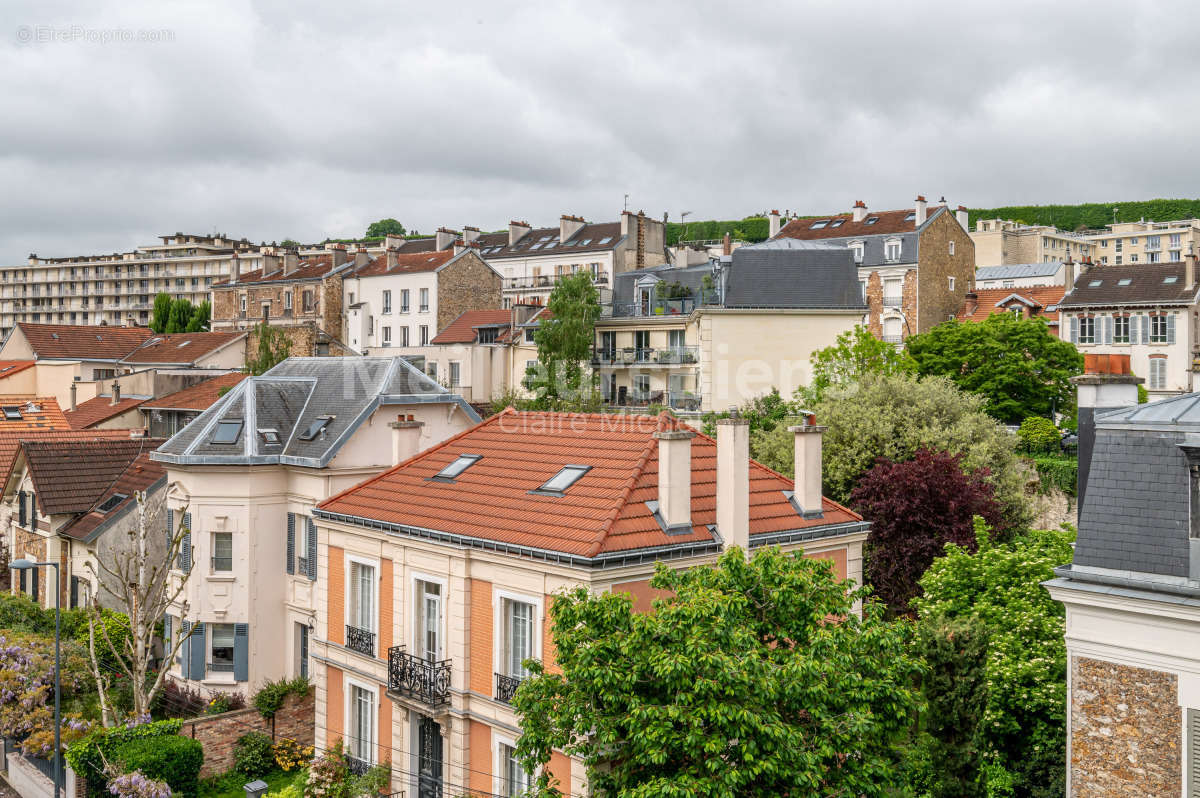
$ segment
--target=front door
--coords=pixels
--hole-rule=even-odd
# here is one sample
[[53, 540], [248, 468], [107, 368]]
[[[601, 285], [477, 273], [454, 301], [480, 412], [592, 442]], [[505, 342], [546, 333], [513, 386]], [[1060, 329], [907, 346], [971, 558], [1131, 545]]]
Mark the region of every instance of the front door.
[[442, 774], [442, 739], [440, 725], [432, 719], [422, 716], [418, 722], [418, 781], [417, 798], [443, 798]]

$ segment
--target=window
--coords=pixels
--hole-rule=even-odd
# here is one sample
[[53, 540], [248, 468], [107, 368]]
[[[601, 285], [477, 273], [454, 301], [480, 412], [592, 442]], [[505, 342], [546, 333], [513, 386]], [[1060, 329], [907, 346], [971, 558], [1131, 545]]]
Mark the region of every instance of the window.
[[278, 430], [271, 428], [265, 428], [263, 429], [259, 429], [258, 432], [264, 444], [269, 445], [278, 445], [282, 442]]
[[419, 325], [419, 346], [427, 346], [429, 342], [429, 329], [428, 325]]
[[323, 415], [315, 419], [304, 432], [299, 436], [299, 440], [310, 441], [314, 439], [323, 432], [334, 416], [330, 415]]
[[1123, 261], [1123, 257], [1120, 255], [1116, 255], [1114, 258], [1114, 265], [1122, 265]]
[[225, 672], [232, 673], [234, 669], [234, 659], [235, 631], [234, 624], [211, 624], [211, 637], [210, 656], [208, 669], [215, 672]]
[[409, 330], [408, 326], [402, 326], [397, 329], [399, 330], [398, 345], [402, 347], [406, 347], [409, 346]]
[[388, 314], [392, 312], [392, 299], [390, 290], [384, 290], [382, 293], [383, 314]]
[[470, 454], [462, 454], [436, 474], [432, 479], [451, 481], [461, 474], [468, 468], [481, 459], [482, 455]]
[[544, 492], [562, 494], [590, 470], [591, 466], [569, 465], [564, 467], [555, 475], [538, 488], [538, 492]]
[[864, 243], [860, 241], [852, 242], [847, 246], [852, 250], [855, 263], [862, 263], [864, 256]]
[[429, 288], [421, 288], [419, 291], [419, 312], [429, 312]]
[[1150, 390], [1164, 390], [1167, 386], [1166, 370], [1167, 364], [1167, 358], [1163, 356], [1149, 358], [1149, 384], [1148, 386]]
[[874, 225], [879, 221], [879, 217], [875, 216], [865, 218], [864, 225]]
[[348, 756], [362, 763], [373, 763], [373, 752], [375, 745], [375, 695], [373, 691], [352, 683], [349, 693], [349, 712], [348, 727], [350, 736]]
[[212, 441], [213, 444], [222, 445], [231, 445], [236, 443], [239, 438], [243, 423], [241, 419], [235, 419], [233, 420], [226, 420], [218, 422]]
[[648, 375], [635, 375], [633, 378], [633, 384], [634, 392], [644, 397], [648, 395], [650, 391], [650, 379]]
[[410, 309], [410, 289], [402, 289], [400, 293], [400, 313], [408, 313]]
[[489, 343], [496, 343], [498, 332], [496, 328], [482, 328], [477, 331], [477, 342], [482, 344]]
[[390, 346], [392, 338], [392, 328], [389, 326], [382, 326], [382, 342], [383, 346]]
[[1168, 339], [1168, 316], [1164, 315], [1152, 315], [1150, 318], [1150, 330], [1149, 343], [1154, 344], [1160, 344], [1167, 343]]
[[948, 254], [952, 256], [955, 254], [955, 241], [951, 240], [948, 244]]
[[314, 304], [313, 291], [311, 289], [302, 291], [303, 311], [307, 313], [314, 311]]
[[902, 242], [898, 240], [890, 240], [885, 243], [885, 260], [890, 261], [897, 261], [901, 259], [902, 246]]
[[499, 743], [499, 752], [503, 776], [502, 795], [508, 798], [517, 798], [528, 793], [530, 786], [529, 775], [524, 769], [516, 755], [516, 748], [505, 743]]
[[126, 494], [117, 493], [105, 500], [97, 509], [98, 512], [105, 513], [111, 510], [117, 506], [128, 497]]
[[1102, 286], [1102, 280], [1091, 280], [1089, 283], [1089, 287], [1094, 288]]
[[2, 408], [5, 420], [13, 421], [16, 420], [22, 420], [23, 417], [20, 408], [17, 406], [6, 406]]
[[285, 291], [283, 296], [284, 300], [284, 310], [288, 312], [293, 311], [293, 296], [291, 291]]
[[441, 609], [441, 585], [430, 581], [418, 580], [416, 584], [416, 646], [418, 656], [428, 661], [435, 661], [442, 658], [441, 639], [442, 614]]
[[1156, 251], [1152, 251], [1147, 253], [1147, 263], [1160, 263], [1160, 253]]
[[1096, 342], [1095, 333], [1095, 317], [1081, 316], [1078, 320], [1078, 343], [1085, 344], [1091, 344]]
[[232, 571], [232, 532], [213, 532], [212, 537], [213, 552], [212, 557], [212, 572], [227, 572]]
[[1161, 249], [1161, 236], [1147, 236], [1145, 242], [1145, 247], [1146, 251], [1158, 250]]
[[309, 677], [308, 661], [309, 657], [309, 630], [307, 624], [298, 622], [294, 624], [296, 649], [296, 659], [294, 672], [297, 676], [304, 677]]
[[1130, 343], [1130, 316], [1114, 316], [1114, 328], [1113, 339], [1114, 343]]
[[810, 229], [815, 230], [821, 229], [825, 228], [828, 224], [829, 220], [822, 220], [813, 222], [810, 226]]
[[529, 603], [505, 598], [502, 603], [503, 621], [503, 631], [501, 668], [504, 675], [517, 678], [524, 678], [529, 674], [523, 663], [534, 656], [533, 640], [534, 630], [535, 606]]
[[1178, 281], [1178, 276], [1168, 276], [1163, 278], [1163, 284], [1172, 284]]
[[1135, 253], [1130, 255], [1129, 263], [1137, 263], [1139, 260], [1139, 255]]
[[951, 276], [948, 279], [948, 289], [951, 293], [955, 291], [955, 277]]
[[525, 329], [524, 338], [525, 342], [530, 343], [535, 343], [535, 335], [536, 327], [529, 327]]
[[246, 294], [240, 294], [240, 312], [244, 314], [247, 310], [247, 298]]
[[1118, 286], [1127, 286], [1131, 284], [1131, 278], [1122, 278], [1118, 280]]
[[449, 364], [449, 376], [450, 388], [457, 388], [460, 386], [461, 368], [461, 363], [457, 361], [451, 361]]
[[1137, 245], [1138, 241], [1138, 238], [1134, 237], [1129, 239], [1129, 243], [1132, 245]]
[[352, 560], [350, 566], [349, 625], [358, 629], [370, 632], [375, 631], [375, 604], [376, 570], [374, 566]]
[[1177, 234], [1169, 234], [1169, 245], [1174, 248], [1175, 247], [1179, 247], [1181, 244], [1181, 234], [1175, 233]]

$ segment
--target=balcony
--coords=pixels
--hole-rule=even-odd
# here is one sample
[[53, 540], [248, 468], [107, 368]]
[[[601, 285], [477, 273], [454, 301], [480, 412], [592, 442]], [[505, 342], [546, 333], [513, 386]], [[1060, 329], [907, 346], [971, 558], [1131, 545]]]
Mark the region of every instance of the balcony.
[[[503, 279], [503, 289], [508, 290], [528, 290], [546, 288], [551, 288], [559, 282], [561, 278], [568, 275], [536, 275], [524, 277], [508, 278]], [[605, 286], [609, 284], [608, 276], [603, 273], [592, 277], [593, 284]]]
[[346, 647], [354, 651], [369, 657], [375, 657], [375, 633], [371, 631], [349, 625], [346, 625]]
[[451, 660], [431, 661], [407, 653], [404, 646], [396, 646], [389, 649], [388, 660], [388, 691], [411, 698], [432, 707], [440, 706], [449, 702], [451, 671]]
[[903, 343], [903, 335], [888, 335], [886, 334], [881, 336], [882, 340], [886, 343], [898, 345]]
[[898, 308], [902, 305], [902, 294], [893, 294], [891, 295], [884, 295], [883, 300], [883, 307]]
[[506, 704], [510, 703], [520, 685], [525, 680], [520, 677], [509, 676], [504, 674], [496, 673], [495, 699]]
[[619, 348], [594, 347], [591, 362], [595, 366], [666, 366], [695, 364], [698, 360], [698, 346], [669, 346], [660, 348], [637, 348], [633, 347]]
[[357, 776], [363, 776], [371, 769], [372, 764], [366, 760], [360, 759], [349, 754], [345, 754], [344, 756], [349, 772]]

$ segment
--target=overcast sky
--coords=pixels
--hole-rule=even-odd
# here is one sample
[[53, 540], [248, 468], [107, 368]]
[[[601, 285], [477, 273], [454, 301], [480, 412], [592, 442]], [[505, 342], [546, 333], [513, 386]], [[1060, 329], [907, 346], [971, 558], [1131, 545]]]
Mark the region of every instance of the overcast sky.
[[918, 192], [968, 206], [1200, 196], [1200, 108], [1191, 96], [1200, 52], [1194, 43], [1200, 5], [1145, 2], [1118, 14], [1095, 2], [911, 3], [852, 0], [814, 3], [608, 2], [525, 4], [502, 0], [439, 2], [181, 2], [5, 0], [0, 20], [0, 263], [21, 262], [31, 251], [47, 257], [128, 250], [166, 232], [222, 232], [255, 240], [357, 236], [371, 220], [390, 216], [421, 232], [470, 224], [496, 230], [513, 218], [550, 225], [564, 212], [599, 221], [616, 219], [624, 203], [658, 217], [737, 218], [774, 207], [814, 213], [848, 209], [859, 198], [875, 209], [907, 206]]

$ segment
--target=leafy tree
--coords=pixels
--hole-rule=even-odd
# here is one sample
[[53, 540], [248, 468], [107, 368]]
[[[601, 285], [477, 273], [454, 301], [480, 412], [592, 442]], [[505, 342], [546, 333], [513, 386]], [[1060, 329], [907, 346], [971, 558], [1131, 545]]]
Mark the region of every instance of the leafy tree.
[[1039, 416], [1030, 416], [1023, 420], [1017, 432], [1017, 436], [1023, 450], [1032, 453], [1041, 453], [1056, 452], [1060, 447], [1060, 433], [1052, 420]]
[[585, 365], [589, 360], [594, 337], [594, 326], [601, 313], [598, 293], [588, 272], [581, 272], [562, 277], [551, 293], [547, 303], [548, 315], [540, 321], [534, 335], [538, 350], [539, 374], [529, 382], [544, 406], [552, 408], [564, 401], [570, 402], [579, 397], [594, 393], [593, 375], [587, 373]]
[[981, 516], [993, 525], [1000, 525], [1000, 508], [993, 495], [995, 489], [986, 481], [987, 469], [965, 474], [961, 467], [962, 456], [920, 448], [913, 459], [897, 463], [882, 459], [860, 479], [850, 497], [850, 506], [871, 522], [865, 553], [867, 578], [874, 592], [897, 613], [908, 611], [910, 600], [919, 593], [918, 581], [948, 542], [974, 549], [973, 517]]
[[404, 226], [394, 218], [387, 218], [371, 223], [368, 227], [365, 234], [365, 238], [382, 238], [388, 235], [396, 235], [403, 236], [406, 232]]
[[[1017, 528], [1030, 522], [1030, 509], [1024, 493], [1025, 483], [1013, 436], [983, 411], [983, 398], [960, 391], [946, 378], [932, 377], [921, 379], [909, 374], [867, 375], [856, 384], [842, 389], [832, 389], [823, 400], [812, 407], [818, 423], [827, 426], [823, 441], [823, 479], [826, 496], [846, 503], [858, 479], [882, 457], [896, 463], [910, 459], [922, 448], [964, 455], [960, 466], [970, 473], [988, 469], [987, 482], [992, 485], [1008, 526]], [[775, 430], [751, 435], [752, 453], [757, 460], [785, 474], [793, 473], [794, 438], [781, 423]]]
[[1016, 798], [1047, 798], [1064, 795], [1066, 691], [1065, 609], [1040, 584], [1053, 577], [1053, 568], [1071, 560], [1074, 529], [1031, 531], [1006, 544], [993, 543], [983, 522], [976, 522], [977, 551], [951, 544], [944, 555], [935, 561], [920, 582], [924, 595], [912, 601], [922, 618], [968, 619], [985, 627], [989, 640], [985, 671], [987, 692], [977, 731], [982, 745], [980, 766], [992, 794], [1001, 794], [993, 786], [1011, 783]]
[[814, 353], [811, 358], [813, 373], [812, 380], [808, 386], [797, 389], [796, 399], [807, 404], [814, 404], [822, 400], [831, 387], [846, 387], [869, 374], [886, 374], [907, 373], [915, 371], [916, 365], [906, 351], [876, 338], [864, 325], [856, 325], [854, 329], [839, 335], [834, 344]]
[[964, 390], [983, 395], [987, 400], [986, 412], [1002, 422], [1016, 424], [1026, 417], [1036, 415], [1051, 417], [1054, 412], [1070, 412], [1074, 399], [1074, 388], [1069, 379], [1083, 371], [1083, 357], [1071, 343], [1052, 335], [1043, 319], [1018, 319], [1009, 313], [993, 314], [983, 322], [949, 321], [907, 340], [907, 348], [921, 375], [940, 375], [948, 377]]
[[195, 312], [195, 308], [189, 300], [185, 299], [177, 299], [172, 302], [165, 333], [171, 334], [184, 332]]
[[168, 323], [172, 308], [173, 301], [171, 297], [168, 293], [162, 292], [155, 296], [151, 318], [149, 324], [150, 329], [157, 334], [162, 334], [166, 332]]
[[286, 238], [280, 242], [280, 246], [286, 248], [296, 248], [301, 246], [300, 242], [290, 238]]
[[[763, 431], [768, 432], [775, 429], [780, 423], [796, 416], [798, 411], [795, 405], [782, 397], [778, 388], [772, 388], [771, 392], [747, 401], [737, 408], [738, 415], [750, 422], [750, 432]], [[718, 413], [710, 412], [703, 414], [702, 419], [704, 432], [710, 436], [715, 435], [715, 424], [717, 420], [730, 417], [730, 411], [723, 411]]]
[[199, 305], [195, 306], [194, 310], [183, 332], [201, 332], [208, 331], [211, 317], [211, 304], [208, 300], [204, 300]]
[[[878, 603], [867, 601], [861, 621], [851, 608], [865, 594], [838, 580], [826, 563], [764, 547], [749, 561], [738, 548], [725, 553], [716, 565], [672, 572], [660, 563], [650, 585], [671, 592], [673, 597], [656, 601], [653, 613], [635, 613], [629, 595], [595, 594], [581, 587], [555, 599], [551, 612], [558, 673], [550, 673], [537, 661], [527, 661], [533, 675], [520, 686], [513, 702], [523, 725], [517, 753], [528, 772], [549, 761], [552, 748], [584, 759], [590, 786], [600, 794], [633, 798], [679, 796], [886, 795], [898, 774], [894, 741], [907, 726], [918, 702], [913, 683], [919, 669], [907, 649], [909, 630], [905, 625], [884, 623]], [[532, 796], [557, 795], [544, 768]]]
[[246, 364], [247, 372], [252, 375], [261, 375], [290, 356], [291, 342], [284, 330], [270, 326], [263, 321], [255, 327], [258, 342], [256, 355], [252, 357], [248, 356]]

